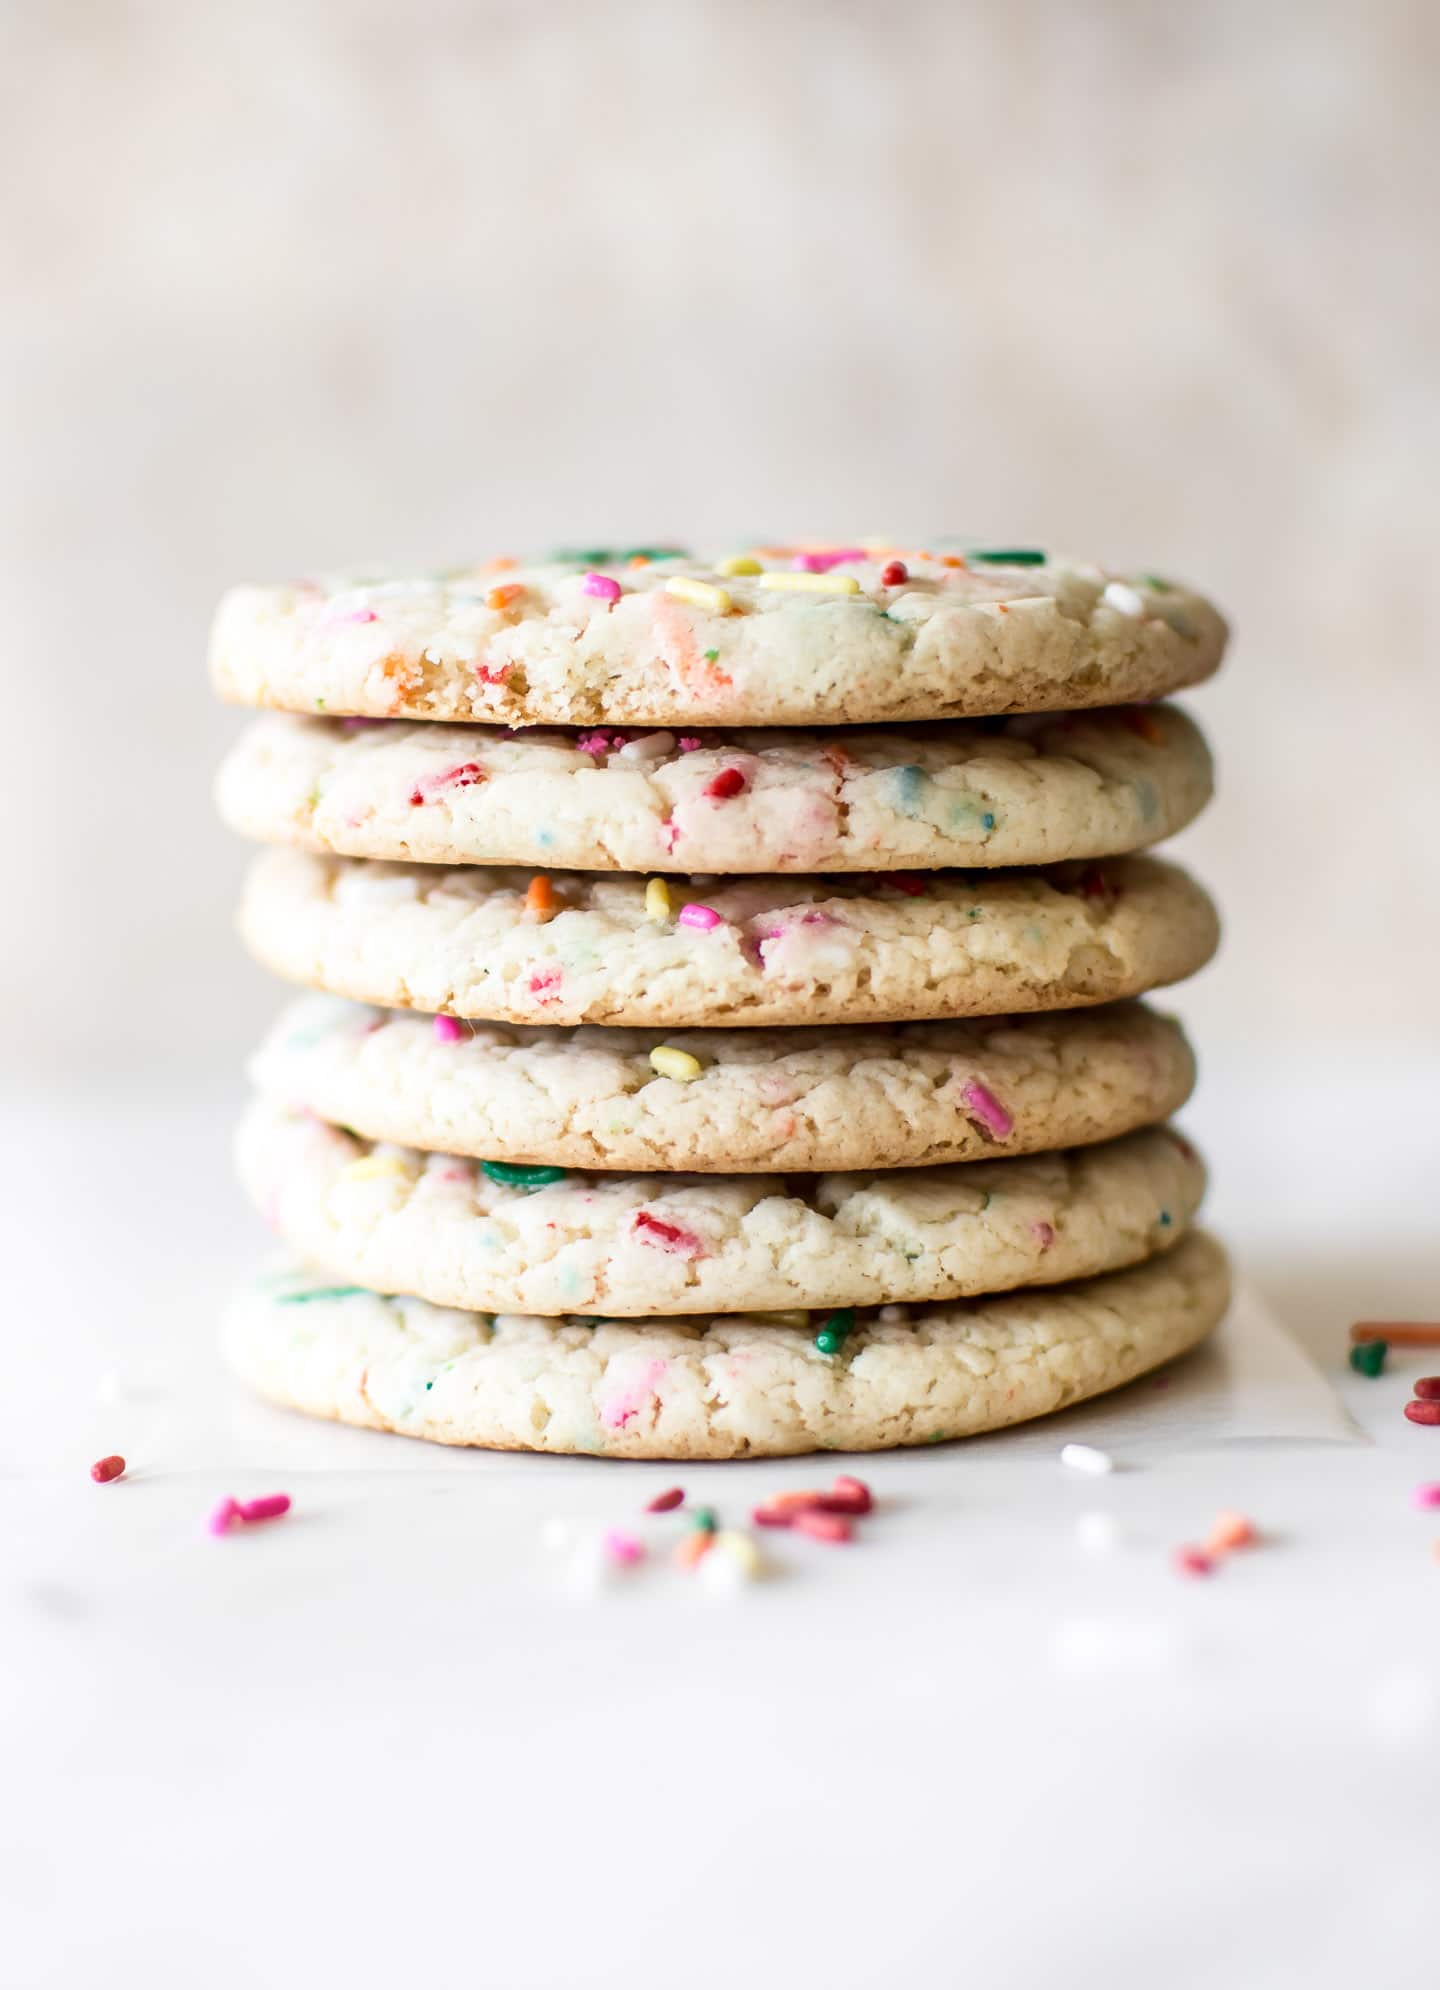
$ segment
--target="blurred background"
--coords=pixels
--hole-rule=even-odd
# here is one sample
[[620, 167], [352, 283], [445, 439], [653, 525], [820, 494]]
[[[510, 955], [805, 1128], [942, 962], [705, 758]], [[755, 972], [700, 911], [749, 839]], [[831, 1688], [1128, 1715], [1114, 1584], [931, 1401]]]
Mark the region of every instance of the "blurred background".
[[[0, 9], [4, 104], [3, 569], [8, 894], [0, 1041], [14, 1083], [227, 1085], [278, 997], [242, 957], [229, 925], [244, 853], [213, 821], [208, 783], [241, 717], [211, 704], [203, 668], [208, 615], [224, 585], [341, 563], [441, 563], [567, 541], [974, 533], [1187, 576], [1230, 612], [1236, 637], [1225, 676], [1191, 701], [1221, 755], [1222, 799], [1178, 848], [1219, 894], [1229, 927], [1222, 960], [1181, 996], [1226, 1112], [1280, 1070], [1304, 1075], [1322, 1139], [1364, 1146], [1367, 1087], [1436, 1072], [1437, 614], [1440, 298], [1434, 255], [1440, 9], [1417, 2], [1214, 4], [672, 0], [668, 3], [253, 0], [244, 7], [57, 0]], [[1237, 1149], [1271, 1137], [1263, 1097], [1234, 1127]]]

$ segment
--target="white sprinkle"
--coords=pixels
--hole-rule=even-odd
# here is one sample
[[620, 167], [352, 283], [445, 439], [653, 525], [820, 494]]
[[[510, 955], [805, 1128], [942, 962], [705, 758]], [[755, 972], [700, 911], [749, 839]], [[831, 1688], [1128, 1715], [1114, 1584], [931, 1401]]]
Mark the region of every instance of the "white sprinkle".
[[1068, 1443], [1062, 1447], [1059, 1456], [1062, 1464], [1072, 1469], [1093, 1475], [1105, 1475], [1115, 1471], [1114, 1460], [1107, 1452], [1084, 1444]]
[[890, 1304], [881, 1307], [878, 1316], [881, 1323], [888, 1324], [895, 1324], [902, 1323], [908, 1318], [908, 1308], [903, 1305]]
[[1101, 597], [1103, 604], [1124, 615], [1134, 618], [1141, 618], [1145, 612], [1145, 602], [1137, 590], [1123, 582], [1111, 582], [1106, 586]]
[[619, 749], [615, 757], [626, 761], [648, 763], [669, 757], [675, 751], [675, 735], [667, 731], [657, 731], [631, 740]]
[[1111, 1512], [1093, 1510], [1080, 1515], [1076, 1523], [1075, 1534], [1077, 1545], [1087, 1553], [1102, 1555], [1114, 1552], [1121, 1540], [1119, 1525]]

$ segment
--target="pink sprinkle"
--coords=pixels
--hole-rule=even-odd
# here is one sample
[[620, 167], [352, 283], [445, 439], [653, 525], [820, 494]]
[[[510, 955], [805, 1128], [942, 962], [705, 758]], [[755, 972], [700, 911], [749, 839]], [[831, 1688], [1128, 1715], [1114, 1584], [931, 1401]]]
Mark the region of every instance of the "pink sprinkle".
[[438, 1014], [433, 1017], [432, 1025], [433, 1035], [438, 1042], [449, 1044], [461, 1040], [465, 1033], [463, 1026], [457, 1019], [448, 1015]]
[[792, 561], [792, 569], [801, 572], [823, 574], [840, 564], [864, 560], [866, 555], [863, 549], [845, 548], [819, 553], [804, 553], [796, 555]]
[[239, 1518], [246, 1523], [260, 1522], [279, 1517], [289, 1511], [292, 1503], [289, 1494], [279, 1493], [274, 1495], [265, 1496], [246, 1502], [235, 1503]]
[[212, 1512], [207, 1522], [208, 1530], [214, 1536], [224, 1535], [229, 1532], [233, 1523], [243, 1517], [239, 1503], [232, 1497], [226, 1496]]
[[1200, 1548], [1189, 1544], [1178, 1547], [1172, 1554], [1172, 1565], [1176, 1572], [1189, 1578], [1208, 1576], [1215, 1570], [1213, 1557]]
[[562, 979], [562, 974], [560, 968], [551, 968], [536, 973], [529, 978], [528, 985], [529, 990], [540, 1003], [556, 999], [559, 985]]
[[645, 1511], [649, 1513], [658, 1513], [672, 1511], [684, 1502], [684, 1490], [675, 1486], [658, 1495], [647, 1504]]
[[625, 1566], [633, 1566], [645, 1558], [645, 1546], [635, 1535], [614, 1528], [603, 1536], [604, 1549], [611, 1559]]
[[853, 1534], [852, 1522], [847, 1514], [829, 1512], [813, 1508], [803, 1508], [796, 1512], [791, 1521], [791, 1529], [815, 1539], [836, 1544], [850, 1541]]
[[610, 749], [612, 740], [620, 737], [603, 728], [599, 728], [581, 733], [575, 741], [577, 750], [593, 757], [598, 757], [607, 753]]
[[1432, 1482], [1425, 1482], [1416, 1486], [1412, 1495], [1412, 1505], [1418, 1509], [1429, 1509], [1440, 1507], [1440, 1483]]
[[704, 743], [698, 736], [688, 735], [681, 735], [677, 742], [679, 750], [683, 755], [699, 750]]
[[610, 577], [591, 571], [583, 577], [581, 585], [583, 592], [612, 604], [620, 598], [622, 590], [619, 583]]
[[690, 1230], [651, 1215], [647, 1210], [641, 1210], [635, 1215], [633, 1227], [643, 1242], [662, 1248], [671, 1253], [689, 1257], [697, 1257], [706, 1255], [703, 1241]]
[[724, 923], [722, 916], [710, 908], [701, 904], [692, 902], [683, 906], [678, 915], [678, 924], [700, 930], [712, 930]]
[[961, 1089], [961, 1099], [972, 1115], [993, 1138], [1000, 1140], [1008, 1138], [1012, 1132], [1014, 1123], [1012, 1116], [985, 1085], [976, 1080], [968, 1080]]
[[1056, 1233], [1053, 1225], [1046, 1221], [1042, 1220], [1035, 1222], [1032, 1226], [1032, 1234], [1043, 1249], [1048, 1249], [1055, 1241]]
[[378, 613], [372, 609], [367, 608], [350, 611], [328, 618], [334, 625], [353, 624], [369, 624], [378, 620]]

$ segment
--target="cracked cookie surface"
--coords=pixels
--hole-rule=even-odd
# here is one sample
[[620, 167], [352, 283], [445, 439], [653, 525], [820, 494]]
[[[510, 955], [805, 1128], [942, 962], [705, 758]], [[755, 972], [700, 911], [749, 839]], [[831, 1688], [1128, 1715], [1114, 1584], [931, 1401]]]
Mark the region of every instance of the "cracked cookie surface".
[[1042, 870], [942, 873], [899, 879], [802, 878], [658, 881], [589, 873], [546, 874], [541, 885], [525, 871], [404, 865], [275, 850], [262, 853], [248, 873], [240, 929], [254, 956], [285, 978], [380, 1005], [517, 1023], [706, 1026], [921, 1020], [1078, 1007], [1129, 997], [1187, 976], [1208, 961], [1219, 939], [1214, 906], [1179, 867], [1144, 856]]
[[938, 1305], [860, 1313], [838, 1356], [817, 1349], [813, 1329], [741, 1317], [588, 1325], [530, 1316], [476, 1314], [330, 1285], [317, 1274], [294, 1268], [268, 1278], [233, 1301], [223, 1333], [227, 1357], [244, 1380], [271, 1400], [317, 1416], [452, 1444], [643, 1459], [720, 1459], [923, 1444], [992, 1430], [1056, 1411], [1129, 1381], [1198, 1343], [1219, 1323], [1229, 1299], [1229, 1269], [1218, 1243], [1196, 1231], [1170, 1252], [1132, 1269], [1066, 1285]]
[[[252, 1080], [265, 1096], [373, 1138], [456, 1154], [575, 1168], [813, 1171], [952, 1163], [1093, 1143], [1166, 1119], [1183, 1104], [1194, 1083], [1194, 1058], [1178, 1023], [1137, 1003], [1025, 1017], [825, 1029], [645, 1032], [593, 1026], [573, 1030], [441, 1020], [312, 994], [286, 1008], [250, 1065]], [[681, 1077], [665, 1076], [663, 1051], [679, 1051]]]
[[908, 1170], [803, 1176], [578, 1173], [510, 1167], [362, 1140], [347, 1131], [261, 1099], [248, 1109], [236, 1143], [241, 1178], [253, 1202], [292, 1248], [344, 1280], [381, 1290], [410, 1292], [439, 1304], [497, 1310], [642, 1316], [656, 1313], [867, 1305], [943, 1298], [1087, 1276], [1136, 1262], [1173, 1246], [1189, 1227], [1204, 1192], [1205, 1169], [1187, 1142], [1166, 1128], [1147, 1129], [1101, 1145], [1014, 1159]]

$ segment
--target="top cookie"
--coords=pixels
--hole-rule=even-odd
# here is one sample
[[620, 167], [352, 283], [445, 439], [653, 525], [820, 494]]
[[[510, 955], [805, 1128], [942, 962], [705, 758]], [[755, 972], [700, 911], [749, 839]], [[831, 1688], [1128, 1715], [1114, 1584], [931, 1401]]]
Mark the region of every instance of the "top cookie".
[[873, 546], [812, 549], [768, 546], [710, 561], [669, 549], [585, 549], [524, 567], [505, 559], [418, 577], [324, 576], [279, 586], [234, 588], [221, 602], [212, 637], [211, 674], [218, 692], [233, 702], [311, 713], [526, 724], [803, 725], [904, 721], [1097, 706], [1154, 698], [1207, 678], [1217, 668], [1228, 633], [1219, 612], [1199, 595], [1151, 575], [1128, 577], [1030, 549], [904, 550]]

